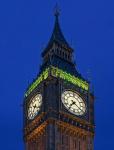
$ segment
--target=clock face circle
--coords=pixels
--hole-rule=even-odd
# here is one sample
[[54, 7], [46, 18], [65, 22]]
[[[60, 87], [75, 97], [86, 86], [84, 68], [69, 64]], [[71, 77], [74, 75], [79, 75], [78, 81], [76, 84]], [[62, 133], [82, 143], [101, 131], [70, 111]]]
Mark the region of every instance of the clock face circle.
[[28, 117], [30, 120], [34, 119], [34, 118], [38, 113], [41, 107], [42, 103], [42, 95], [41, 94], [37, 94], [36, 96], [31, 99], [28, 109]]
[[73, 114], [74, 114], [78, 116], [84, 115], [86, 111], [86, 106], [83, 100], [78, 94], [74, 92], [69, 90], [70, 91], [66, 91], [62, 93], [61, 98], [64, 105], [67, 109], [69, 111]]

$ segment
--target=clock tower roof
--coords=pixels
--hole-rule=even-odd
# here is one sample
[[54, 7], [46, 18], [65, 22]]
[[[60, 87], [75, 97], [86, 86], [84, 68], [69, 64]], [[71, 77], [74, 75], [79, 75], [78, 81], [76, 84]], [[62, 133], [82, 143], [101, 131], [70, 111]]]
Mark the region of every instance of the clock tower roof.
[[65, 38], [61, 30], [59, 22], [59, 17], [60, 13], [58, 9], [56, 9], [55, 12], [54, 16], [55, 14], [55, 23], [53, 31], [50, 39], [46, 47], [42, 53], [42, 55], [43, 57], [53, 44], [54, 43], [56, 43], [63, 47], [67, 50], [72, 52], [73, 50], [68, 43]]

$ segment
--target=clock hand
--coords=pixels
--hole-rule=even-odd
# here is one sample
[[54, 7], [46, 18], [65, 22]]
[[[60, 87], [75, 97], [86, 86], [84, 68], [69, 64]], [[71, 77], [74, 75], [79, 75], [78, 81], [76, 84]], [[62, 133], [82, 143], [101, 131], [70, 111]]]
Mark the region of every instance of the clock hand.
[[38, 108], [36, 104], [32, 106], [35, 108], [33, 109]]
[[33, 106], [35, 110], [36, 106], [36, 105]]
[[72, 106], [73, 105], [76, 103], [72, 100], [71, 99], [72, 103], [70, 105], [69, 110]]
[[71, 100], [72, 102], [70, 105], [69, 109], [73, 106], [71, 105], [76, 105], [78, 108], [79, 109], [82, 111], [83, 111], [83, 113], [85, 112], [81, 109], [80, 108], [76, 103], [75, 101]]
[[79, 108], [76, 104], [76, 101], [75, 104], [78, 108], [79, 109], [81, 110], [81, 112], [82, 110], [84, 114], [84, 111], [82, 109], [80, 109], [80, 106]]
[[33, 105], [33, 109], [34, 107], [33, 112], [34, 112], [36, 108], [39, 108], [39, 105], [38, 107], [35, 103], [35, 105]]

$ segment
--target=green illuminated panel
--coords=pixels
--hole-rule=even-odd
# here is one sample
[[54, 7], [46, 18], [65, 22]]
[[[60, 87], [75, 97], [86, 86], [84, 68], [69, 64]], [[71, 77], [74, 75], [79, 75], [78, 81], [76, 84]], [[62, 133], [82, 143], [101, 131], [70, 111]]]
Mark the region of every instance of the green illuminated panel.
[[79, 78], [72, 75], [63, 71], [64, 70], [59, 69], [55, 67], [52, 67], [51, 72], [52, 76], [59, 77], [62, 79], [69, 81], [67, 82], [71, 82], [71, 83], [76, 85], [80, 87], [85, 90], [88, 90], [89, 87], [87, 82], [80, 79]]
[[33, 82], [31, 86], [29, 88], [25, 94], [25, 98], [26, 97], [39, 85], [43, 80], [47, 79], [49, 72], [49, 68], [48, 68], [34, 81], [36, 82]]
[[[67, 81], [73, 84], [78, 86], [79, 87], [80, 87], [85, 90], [88, 90], [89, 87], [87, 82], [80, 79], [79, 78], [72, 75], [62, 70], [52, 66], [51, 69], [51, 75], [55, 77], [58, 77]], [[48, 78], [49, 74], [49, 68], [48, 68], [34, 81], [36, 82], [33, 82], [31, 86], [29, 88], [25, 94], [25, 97], [27, 97], [40, 83], [44, 80]]]

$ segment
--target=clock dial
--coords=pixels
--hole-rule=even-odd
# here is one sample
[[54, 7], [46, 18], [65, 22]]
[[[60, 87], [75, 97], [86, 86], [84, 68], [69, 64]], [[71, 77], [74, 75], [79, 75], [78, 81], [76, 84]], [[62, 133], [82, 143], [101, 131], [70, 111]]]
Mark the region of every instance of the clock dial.
[[86, 110], [86, 106], [83, 100], [78, 94], [74, 92], [69, 90], [70, 91], [66, 91], [62, 93], [61, 98], [64, 105], [67, 109], [69, 111], [73, 114], [78, 115], [79, 116], [80, 114], [80, 116], [85, 114]]
[[42, 95], [41, 94], [37, 94], [36, 96], [31, 99], [28, 109], [28, 117], [30, 120], [34, 119], [34, 118], [38, 113], [41, 107], [42, 103]]

